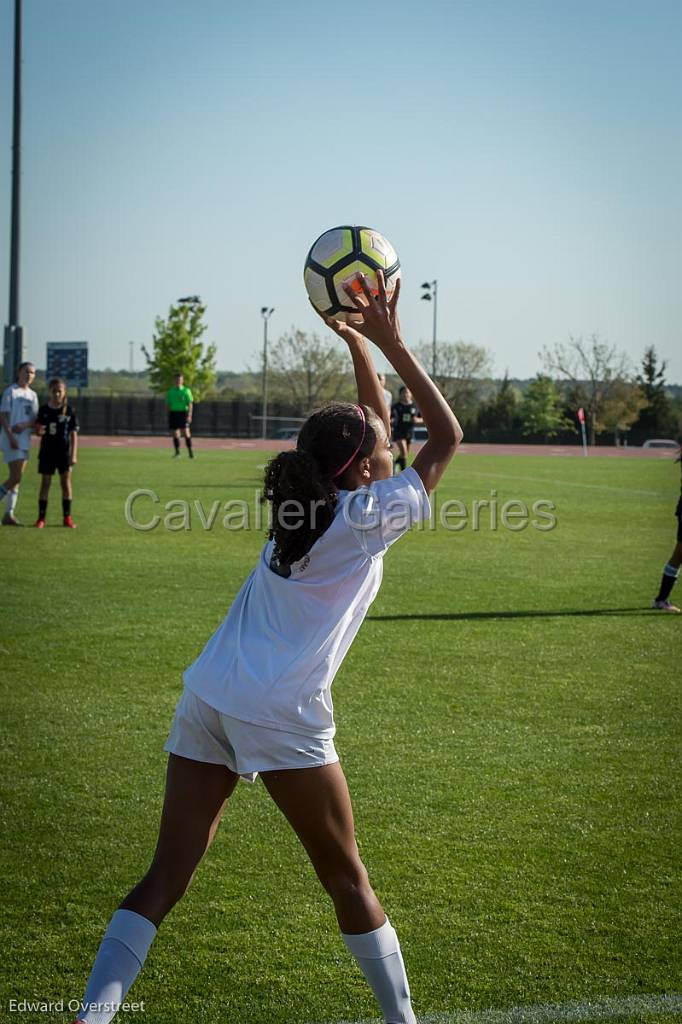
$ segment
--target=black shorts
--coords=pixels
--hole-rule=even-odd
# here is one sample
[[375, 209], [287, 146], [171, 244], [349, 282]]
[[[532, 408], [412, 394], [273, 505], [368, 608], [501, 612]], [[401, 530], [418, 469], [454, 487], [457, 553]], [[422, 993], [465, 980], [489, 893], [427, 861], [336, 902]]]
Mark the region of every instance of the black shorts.
[[188, 415], [186, 411], [169, 411], [169, 418], [168, 422], [169, 426], [169, 430], [183, 429], [189, 425], [187, 421]]
[[56, 472], [62, 474], [66, 472], [70, 469], [70, 458], [68, 453], [39, 452], [38, 469], [39, 474], [52, 476]]
[[413, 440], [413, 432], [404, 430], [396, 430], [393, 434], [393, 441], [396, 442], [401, 440], [405, 440], [409, 443]]

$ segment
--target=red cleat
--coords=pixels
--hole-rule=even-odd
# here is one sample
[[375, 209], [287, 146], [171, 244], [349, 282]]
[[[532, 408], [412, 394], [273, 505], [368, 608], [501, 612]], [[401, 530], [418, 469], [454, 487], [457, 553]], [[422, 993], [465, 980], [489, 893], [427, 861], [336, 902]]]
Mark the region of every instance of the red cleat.
[[43, 518], [38, 518], [35, 524], [35, 528], [41, 529], [46, 527], [46, 520]]
[[70, 514], [64, 517], [63, 526], [67, 528], [73, 529], [77, 528]]

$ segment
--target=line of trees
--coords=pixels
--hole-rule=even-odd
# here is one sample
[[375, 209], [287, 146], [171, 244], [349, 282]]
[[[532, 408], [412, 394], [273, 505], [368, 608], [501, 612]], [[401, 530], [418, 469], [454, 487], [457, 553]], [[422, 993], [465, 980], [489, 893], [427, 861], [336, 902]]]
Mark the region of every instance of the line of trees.
[[[577, 409], [584, 408], [590, 445], [602, 434], [620, 443], [636, 428], [636, 436], [677, 436], [682, 434], [682, 400], [670, 397], [665, 385], [665, 362], [659, 362], [654, 346], [645, 349], [638, 373], [631, 369], [624, 354], [595, 334], [587, 338], [572, 338], [541, 353], [542, 371], [522, 388], [506, 375], [498, 385], [492, 379], [492, 354], [484, 347], [469, 343], [448, 341], [439, 345], [435, 380], [472, 439], [499, 441], [521, 439], [548, 442], [557, 438], [569, 439], [577, 435]], [[302, 416], [324, 401], [353, 398], [354, 386], [345, 352], [316, 334], [294, 331], [282, 336], [273, 347], [269, 371], [270, 391], [274, 396], [295, 401]], [[428, 367], [431, 362], [431, 345], [423, 345], [416, 352]], [[387, 382], [396, 395], [400, 382], [388, 375]]]
[[[435, 382], [456, 412], [470, 439], [497, 441], [520, 440], [547, 441], [576, 438], [578, 408], [584, 408], [590, 445], [602, 434], [619, 443], [628, 436], [641, 441], [645, 436], [678, 437], [682, 434], [682, 399], [670, 396], [665, 381], [666, 363], [660, 362], [653, 345], [645, 348], [639, 369], [633, 369], [624, 353], [595, 334], [586, 338], [574, 337], [539, 352], [542, 371], [522, 386], [505, 375], [499, 384], [492, 380], [493, 356], [486, 347], [461, 341], [438, 343]], [[151, 353], [143, 348], [148, 363], [148, 385], [151, 392], [163, 393], [173, 382], [174, 373], [182, 372], [197, 401], [204, 397], [259, 397], [262, 375], [261, 353], [255, 356], [249, 373], [239, 376], [239, 389], [235, 377], [218, 383], [214, 345], [203, 345], [205, 307], [195, 295], [171, 307], [167, 319], [157, 318]], [[269, 396], [294, 404], [302, 417], [327, 400], [353, 400], [354, 383], [346, 351], [337, 340], [292, 328], [271, 345], [268, 369]], [[426, 366], [431, 367], [431, 345], [419, 345], [416, 352]], [[387, 382], [397, 396], [398, 380], [387, 374]]]

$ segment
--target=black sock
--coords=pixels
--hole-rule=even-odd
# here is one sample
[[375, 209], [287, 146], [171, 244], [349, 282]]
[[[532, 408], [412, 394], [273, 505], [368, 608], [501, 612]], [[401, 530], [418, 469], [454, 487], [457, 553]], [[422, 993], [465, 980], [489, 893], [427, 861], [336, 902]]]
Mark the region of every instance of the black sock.
[[175, 437], [173, 437], [173, 441], [176, 453], [179, 454], [180, 450], [180, 443], [179, 438]]
[[39, 499], [39, 519], [46, 519], [47, 503], [48, 505], [47, 499], [43, 500], [44, 499]]
[[185, 437], [185, 440], [186, 446], [190, 455], [191, 457], [192, 455], [192, 438], [190, 437]]
[[65, 517], [71, 515], [71, 509], [72, 499], [68, 498], [62, 498], [62, 504], [63, 514]]
[[658, 601], [666, 601], [670, 594], [677, 579], [678, 571], [669, 564], [665, 566], [661, 581], [659, 592], [655, 600]]

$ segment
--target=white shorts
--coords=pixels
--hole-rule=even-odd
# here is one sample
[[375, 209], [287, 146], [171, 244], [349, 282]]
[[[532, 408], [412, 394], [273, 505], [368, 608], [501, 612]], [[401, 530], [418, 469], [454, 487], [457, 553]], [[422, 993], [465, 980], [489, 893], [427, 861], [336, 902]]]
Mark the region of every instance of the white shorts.
[[15, 449], [10, 446], [8, 441], [4, 441], [3, 437], [3, 441], [0, 445], [4, 462], [7, 463], [20, 460], [25, 461], [29, 460], [30, 449], [19, 448]]
[[165, 751], [193, 760], [214, 764], [223, 764], [249, 782], [254, 782], [259, 772], [317, 767], [339, 761], [332, 739], [290, 733], [241, 721], [222, 714], [185, 687], [178, 703], [168, 739], [164, 747]]

